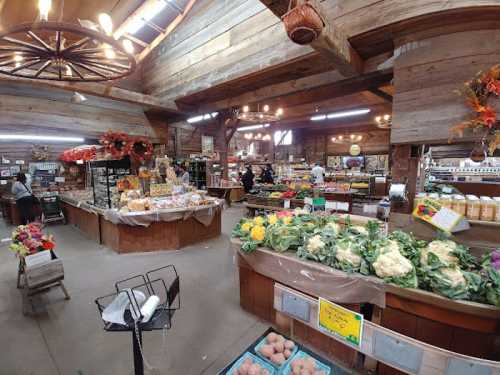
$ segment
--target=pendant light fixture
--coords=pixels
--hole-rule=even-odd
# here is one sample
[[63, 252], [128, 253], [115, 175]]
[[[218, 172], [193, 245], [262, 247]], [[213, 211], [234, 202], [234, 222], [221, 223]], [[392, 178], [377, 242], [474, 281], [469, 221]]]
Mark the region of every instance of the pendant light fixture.
[[89, 82], [108, 81], [123, 78], [133, 73], [136, 68], [136, 61], [127, 39], [116, 40], [112, 37], [113, 31], [113, 23], [111, 17], [105, 13], [101, 13], [98, 17], [99, 25], [85, 20], [77, 24], [49, 20], [52, 4], [51, 0], [38, 0], [39, 17], [36, 21], [16, 25], [0, 33], [0, 74], [4, 74], [27, 79], [38, 79], [62, 81], [76, 81]]

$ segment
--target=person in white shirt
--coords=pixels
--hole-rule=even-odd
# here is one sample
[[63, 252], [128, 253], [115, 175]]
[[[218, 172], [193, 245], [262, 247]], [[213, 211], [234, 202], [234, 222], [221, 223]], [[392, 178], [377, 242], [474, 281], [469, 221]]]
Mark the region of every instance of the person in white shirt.
[[182, 184], [184, 184], [189, 185], [190, 181], [190, 177], [188, 172], [184, 166], [182, 164], [181, 166], [179, 166], [180, 176]]
[[324, 184], [324, 179], [325, 169], [322, 167], [321, 166], [319, 162], [318, 161], [311, 171], [313, 178], [315, 184]]
[[25, 225], [31, 222], [35, 221], [35, 217], [33, 205], [34, 205], [34, 197], [32, 193], [31, 186], [31, 179], [30, 175], [26, 175], [20, 172], [16, 175], [16, 180], [13, 184], [11, 190], [12, 194], [15, 196], [16, 204], [18, 208], [20, 214], [21, 220], [21, 224]]

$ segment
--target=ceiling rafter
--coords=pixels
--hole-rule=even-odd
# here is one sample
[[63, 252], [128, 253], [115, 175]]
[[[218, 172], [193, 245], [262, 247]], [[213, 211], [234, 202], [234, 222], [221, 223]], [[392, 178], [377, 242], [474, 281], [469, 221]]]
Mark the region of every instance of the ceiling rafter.
[[[320, 36], [313, 42], [309, 45], [329, 60], [344, 77], [349, 77], [358, 75], [362, 73], [364, 64], [363, 60], [349, 42], [346, 36], [338, 28], [334, 28], [324, 16], [325, 26]], [[263, 4], [271, 10], [276, 16], [280, 18], [287, 12], [288, 8], [289, 0], [260, 0]], [[312, 1], [313, 4], [320, 14], [323, 13], [321, 9], [321, 5], [319, 1]]]

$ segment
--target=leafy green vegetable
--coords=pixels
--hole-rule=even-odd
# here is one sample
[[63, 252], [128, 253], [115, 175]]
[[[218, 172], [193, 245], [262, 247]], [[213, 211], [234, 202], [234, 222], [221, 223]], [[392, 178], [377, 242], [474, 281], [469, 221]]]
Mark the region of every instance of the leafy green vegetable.
[[290, 225], [284, 225], [278, 222], [278, 223], [272, 225], [267, 228], [266, 237], [266, 244], [274, 250], [278, 252], [284, 252], [291, 249], [297, 249], [301, 244], [301, 230], [300, 226]]

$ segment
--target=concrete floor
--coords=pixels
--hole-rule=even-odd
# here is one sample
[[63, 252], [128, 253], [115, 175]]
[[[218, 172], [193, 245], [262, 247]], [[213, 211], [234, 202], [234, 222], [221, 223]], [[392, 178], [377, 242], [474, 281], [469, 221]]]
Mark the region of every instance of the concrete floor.
[[[8, 249], [8, 244], [0, 245], [0, 375], [120, 375], [133, 374], [131, 347], [131, 335], [127, 333], [105, 333], [93, 299], [111, 292], [115, 281], [164, 265], [173, 264], [177, 267], [181, 280], [181, 309], [174, 318], [172, 329], [163, 337], [162, 331], [144, 333], [144, 348], [146, 360], [157, 369], [145, 373], [181, 375], [215, 374], [240, 353], [267, 328], [266, 324], [241, 310], [239, 303], [238, 279], [233, 253], [229, 247], [230, 230], [243, 214], [242, 207], [232, 207], [223, 213], [223, 235], [216, 239], [185, 248], [181, 251], [120, 255], [89, 240], [70, 226], [54, 226], [48, 228], [56, 237], [58, 256], [63, 260], [66, 277], [65, 284], [71, 295], [71, 301], [65, 301], [60, 290], [54, 289], [40, 298], [41, 306], [35, 316], [23, 316], [21, 294], [16, 287], [17, 260]], [[12, 228], [6, 227], [0, 218], [0, 238], [8, 237]]]

